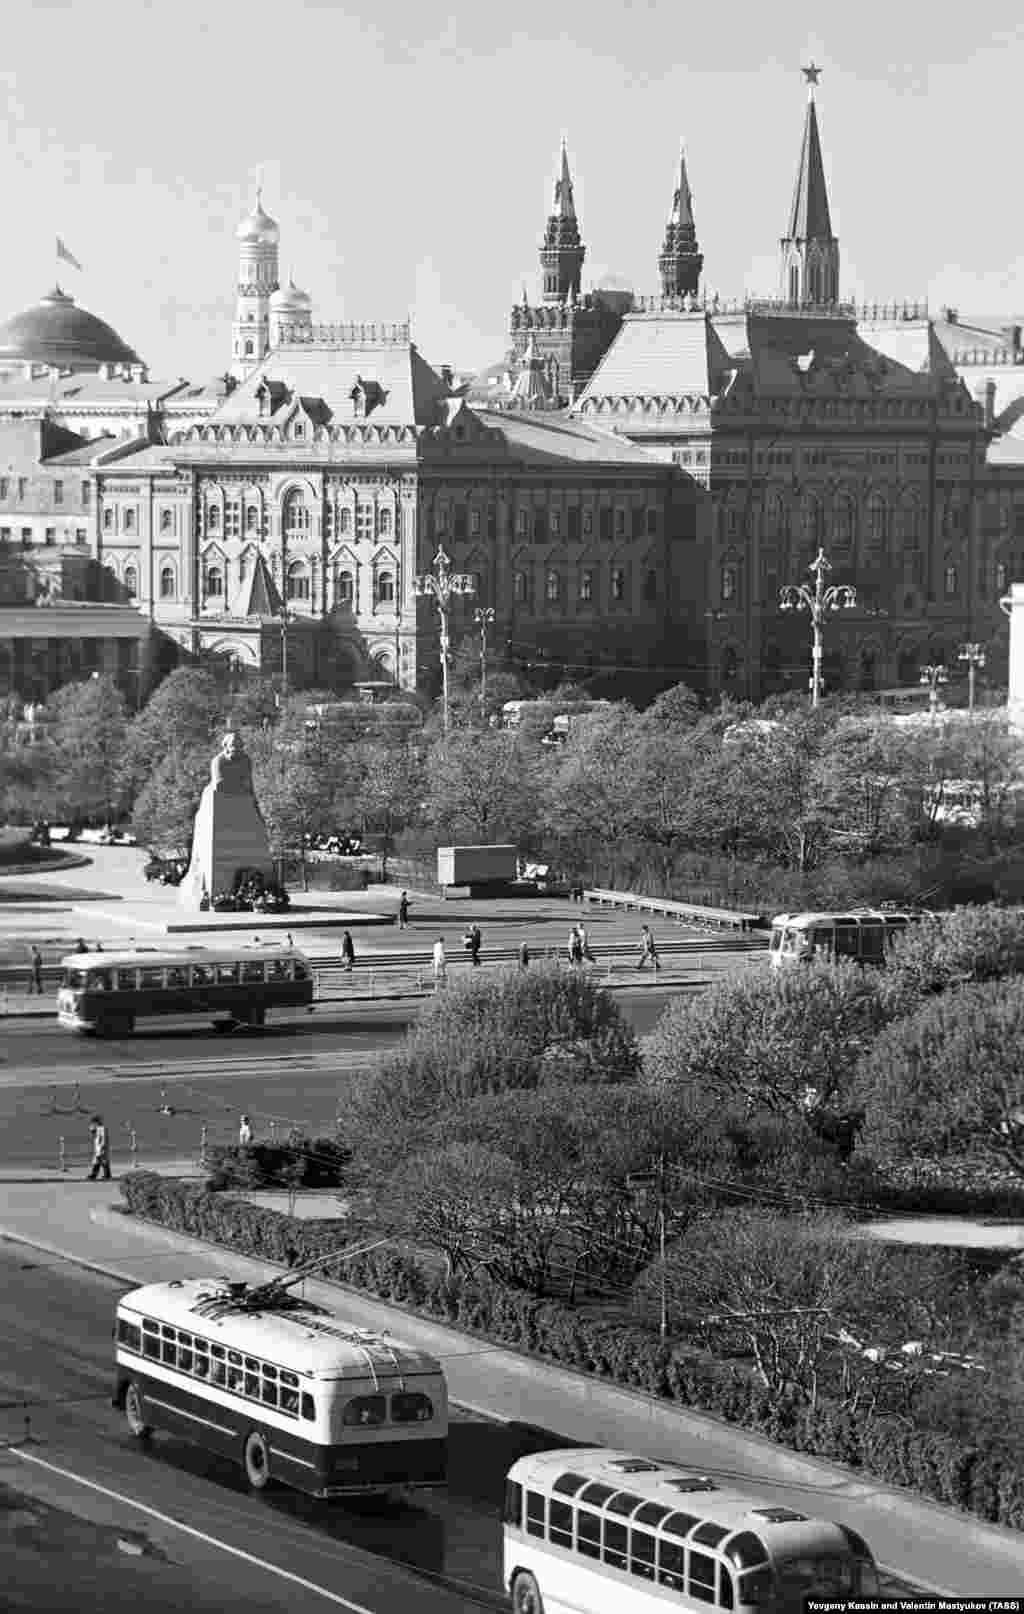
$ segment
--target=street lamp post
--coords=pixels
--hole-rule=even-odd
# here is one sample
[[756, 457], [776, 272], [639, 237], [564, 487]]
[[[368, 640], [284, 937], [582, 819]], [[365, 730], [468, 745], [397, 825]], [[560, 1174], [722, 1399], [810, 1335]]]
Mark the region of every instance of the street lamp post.
[[780, 589], [780, 606], [782, 610], [803, 609], [809, 613], [812, 631], [812, 672], [810, 682], [812, 708], [819, 707], [822, 690], [823, 627], [830, 613], [842, 609], [853, 609], [857, 603], [856, 589], [850, 585], [837, 585], [825, 586], [825, 574], [833, 569], [820, 547], [817, 556], [808, 568], [815, 578], [813, 589], [806, 583], [786, 585]]
[[986, 655], [980, 643], [970, 642], [962, 645], [958, 653], [958, 660], [967, 664], [968, 674], [969, 712], [973, 714], [975, 703], [975, 687], [976, 671], [984, 668], [986, 661]]
[[433, 571], [415, 576], [413, 580], [414, 593], [419, 597], [433, 598], [437, 606], [440, 620], [440, 656], [442, 671], [443, 711], [443, 726], [446, 733], [449, 728], [449, 609], [454, 596], [476, 594], [475, 584], [471, 575], [452, 572], [450, 557], [439, 547], [432, 564]]
[[477, 608], [474, 613], [474, 620], [479, 627], [481, 644], [480, 653], [481, 675], [480, 695], [481, 711], [482, 718], [486, 716], [487, 629], [495, 622], [495, 612], [493, 608]]
[[925, 665], [921, 671], [919, 681], [922, 686], [927, 686], [929, 694], [929, 712], [933, 717], [937, 714], [939, 702], [939, 688], [948, 682], [948, 673], [943, 663]]

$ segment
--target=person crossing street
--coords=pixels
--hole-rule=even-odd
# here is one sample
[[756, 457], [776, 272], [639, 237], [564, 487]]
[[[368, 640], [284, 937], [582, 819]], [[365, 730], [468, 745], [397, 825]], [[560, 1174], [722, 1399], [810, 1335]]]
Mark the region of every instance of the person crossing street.
[[100, 1115], [94, 1115], [90, 1123], [90, 1131], [92, 1142], [92, 1166], [88, 1176], [88, 1180], [96, 1180], [101, 1177], [105, 1180], [111, 1180], [109, 1132]]

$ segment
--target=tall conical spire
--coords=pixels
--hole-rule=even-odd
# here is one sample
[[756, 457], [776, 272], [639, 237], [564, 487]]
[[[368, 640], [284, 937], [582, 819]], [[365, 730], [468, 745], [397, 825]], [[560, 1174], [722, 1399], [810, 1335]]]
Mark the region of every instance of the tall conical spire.
[[799, 161], [787, 233], [781, 240], [781, 289], [784, 300], [796, 304], [837, 302], [839, 294], [839, 244], [832, 231], [814, 93], [821, 71], [813, 62], [801, 69], [808, 87], [808, 101]]
[[582, 266], [585, 256], [585, 248], [581, 243], [566, 145], [564, 137], [561, 144], [559, 176], [555, 183], [552, 211], [548, 218], [545, 236], [540, 252], [544, 301], [564, 302], [572, 289], [579, 293]]
[[680, 144], [678, 179], [664, 240], [658, 262], [663, 296], [678, 297], [696, 293], [703, 264], [703, 257], [699, 250], [693, 217], [692, 198], [687, 175], [684, 145]]

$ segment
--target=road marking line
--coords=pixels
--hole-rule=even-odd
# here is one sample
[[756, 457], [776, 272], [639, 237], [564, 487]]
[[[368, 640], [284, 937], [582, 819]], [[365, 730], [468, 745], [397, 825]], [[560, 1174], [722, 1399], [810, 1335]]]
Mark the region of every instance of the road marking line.
[[133, 1508], [165, 1525], [178, 1530], [204, 1543], [282, 1578], [337, 1605], [353, 1614], [378, 1614], [364, 1605], [356, 1603], [322, 1586], [264, 1559], [233, 1546], [184, 1523], [160, 1511], [17, 1447], [6, 1448], [11, 1455], [50, 1471], [109, 1498]]

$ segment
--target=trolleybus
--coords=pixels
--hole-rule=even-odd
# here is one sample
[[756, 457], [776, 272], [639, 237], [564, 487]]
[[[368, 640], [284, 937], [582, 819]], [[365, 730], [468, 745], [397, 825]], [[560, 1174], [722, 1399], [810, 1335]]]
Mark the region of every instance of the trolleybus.
[[773, 919], [769, 946], [771, 965], [782, 967], [820, 957], [831, 959], [846, 958], [859, 963], [882, 965], [895, 939], [923, 916], [911, 910], [864, 909], [841, 912], [808, 912], [778, 915]]
[[212, 948], [154, 949], [71, 954], [61, 959], [61, 983], [58, 994], [58, 1024], [75, 1031], [103, 1035], [128, 1035], [140, 1021], [188, 1018], [224, 1026], [263, 1026], [269, 1012], [312, 1004], [314, 983], [310, 961], [296, 948], [231, 944]]
[[288, 1293], [285, 1279], [252, 1289], [222, 1280], [177, 1280], [145, 1286], [126, 1294], [117, 1305], [115, 1405], [123, 1410], [131, 1433], [142, 1440], [159, 1428], [235, 1460], [244, 1467], [250, 1486], [260, 1490], [273, 1480], [321, 1498], [446, 1484], [448, 1419], [446, 1381], [437, 1359], [386, 1335], [355, 1327], [341, 1315]]
[[677, 1463], [649, 1459], [614, 1450], [578, 1448], [545, 1452], [519, 1459], [508, 1472], [504, 1511], [503, 1576], [514, 1614], [665, 1614], [669, 1610], [726, 1610], [730, 1614], [804, 1614], [805, 1598], [851, 1599], [878, 1595], [877, 1571], [869, 1548], [856, 1531], [712, 1480]]

